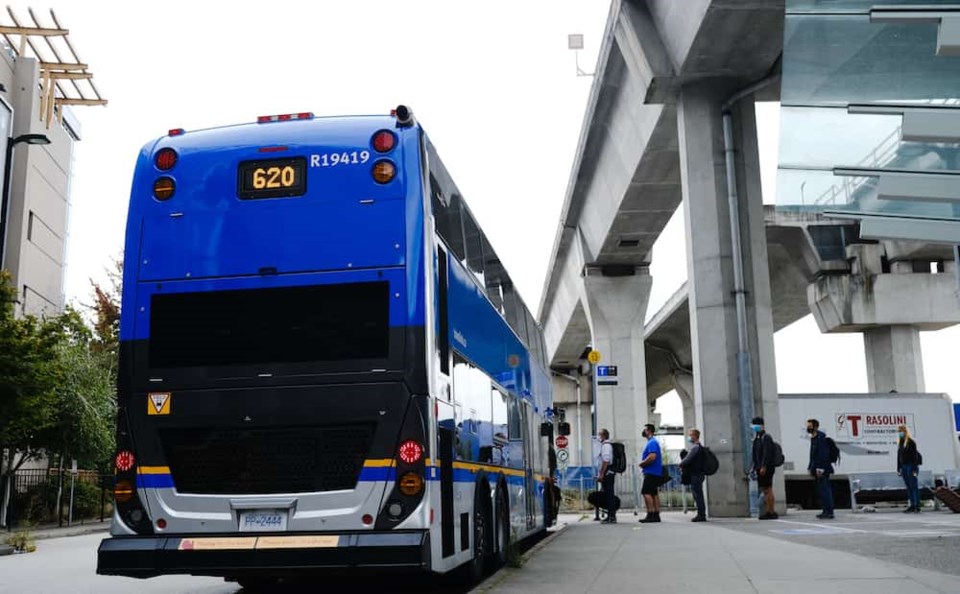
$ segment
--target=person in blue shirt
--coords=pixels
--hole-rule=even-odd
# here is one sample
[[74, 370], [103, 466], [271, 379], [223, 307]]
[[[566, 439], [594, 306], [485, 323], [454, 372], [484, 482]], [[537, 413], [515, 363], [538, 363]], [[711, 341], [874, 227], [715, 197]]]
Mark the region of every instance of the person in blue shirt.
[[646, 424], [642, 432], [642, 436], [647, 442], [642, 453], [639, 465], [643, 470], [643, 482], [641, 492], [643, 494], [647, 515], [639, 522], [644, 523], [660, 523], [660, 504], [658, 491], [663, 479], [663, 460], [660, 445], [655, 436], [655, 427], [651, 424]]
[[807, 432], [810, 436], [811, 442], [808, 470], [817, 483], [818, 490], [823, 508], [822, 513], [817, 515], [818, 519], [834, 519], [834, 506], [832, 489], [830, 478], [834, 471], [830, 458], [830, 450], [826, 434], [819, 430], [819, 421], [815, 419], [807, 419]]

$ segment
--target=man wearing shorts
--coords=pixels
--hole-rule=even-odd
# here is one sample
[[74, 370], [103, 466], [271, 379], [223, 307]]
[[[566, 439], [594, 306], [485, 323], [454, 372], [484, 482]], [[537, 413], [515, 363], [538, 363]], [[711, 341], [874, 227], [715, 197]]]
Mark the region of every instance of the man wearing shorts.
[[660, 445], [655, 436], [655, 427], [651, 424], [646, 424], [641, 434], [647, 441], [641, 457], [640, 465], [643, 470], [643, 482], [641, 492], [644, 498], [647, 515], [639, 522], [644, 523], [660, 523], [660, 505], [658, 489], [663, 479], [663, 460]]
[[752, 452], [753, 467], [751, 473], [756, 475], [758, 486], [764, 496], [764, 507], [759, 516], [759, 520], [770, 520], [777, 519], [778, 515], [775, 510], [775, 503], [773, 485], [775, 471], [773, 438], [765, 430], [763, 417], [754, 417], [751, 426], [755, 436], [753, 441]]

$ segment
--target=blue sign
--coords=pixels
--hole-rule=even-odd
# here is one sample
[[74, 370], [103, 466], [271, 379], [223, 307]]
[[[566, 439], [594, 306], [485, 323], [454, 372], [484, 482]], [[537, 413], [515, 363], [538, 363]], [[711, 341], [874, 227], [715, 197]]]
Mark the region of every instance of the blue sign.
[[956, 428], [957, 432], [960, 432], [960, 403], [955, 403], [954, 406], [955, 420]]
[[618, 370], [617, 366], [597, 366], [597, 377], [618, 377]]

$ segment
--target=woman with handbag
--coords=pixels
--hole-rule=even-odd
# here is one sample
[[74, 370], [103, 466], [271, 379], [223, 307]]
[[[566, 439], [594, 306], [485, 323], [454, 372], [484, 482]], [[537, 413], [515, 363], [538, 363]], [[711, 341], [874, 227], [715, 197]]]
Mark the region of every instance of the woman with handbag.
[[918, 481], [919, 468], [922, 463], [922, 458], [918, 451], [916, 443], [911, 436], [907, 426], [901, 424], [898, 428], [897, 472], [903, 479], [906, 486], [908, 498], [908, 507], [903, 513], [920, 513], [920, 508], [919, 488]]

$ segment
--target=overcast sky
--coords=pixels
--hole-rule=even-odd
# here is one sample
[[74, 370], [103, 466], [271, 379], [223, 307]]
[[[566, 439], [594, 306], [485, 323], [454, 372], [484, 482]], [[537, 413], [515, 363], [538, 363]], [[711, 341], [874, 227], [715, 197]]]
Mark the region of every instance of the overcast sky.
[[[82, 60], [90, 64], [97, 84], [110, 106], [75, 108], [84, 133], [75, 157], [66, 281], [68, 300], [88, 301], [90, 278], [102, 279], [110, 258], [121, 253], [129, 190], [134, 162], [141, 145], [175, 127], [190, 129], [253, 121], [258, 115], [311, 111], [319, 115], [385, 113], [400, 102], [413, 107], [531, 309], [536, 312], [592, 79], [576, 76], [573, 52], [567, 50], [567, 33], [584, 33], [586, 45], [579, 64], [592, 72], [610, 4], [603, 0], [494, 0], [471, 2], [442, 0], [258, 1], [168, 0], [164, 2], [70, 0], [53, 6]], [[861, 335], [821, 336], [809, 317], [776, 336], [780, 392], [867, 390]], [[654, 294], [649, 308], [654, 312], [686, 277], [681, 216], [678, 212], [653, 254]], [[960, 394], [960, 380], [947, 356], [960, 333], [952, 330], [924, 336], [927, 389]], [[766, 152], [765, 174], [775, 168], [777, 117], [768, 113], [761, 122], [761, 150]], [[26, 3], [11, 4], [25, 15]], [[33, 5], [41, 14], [49, 7]]]

